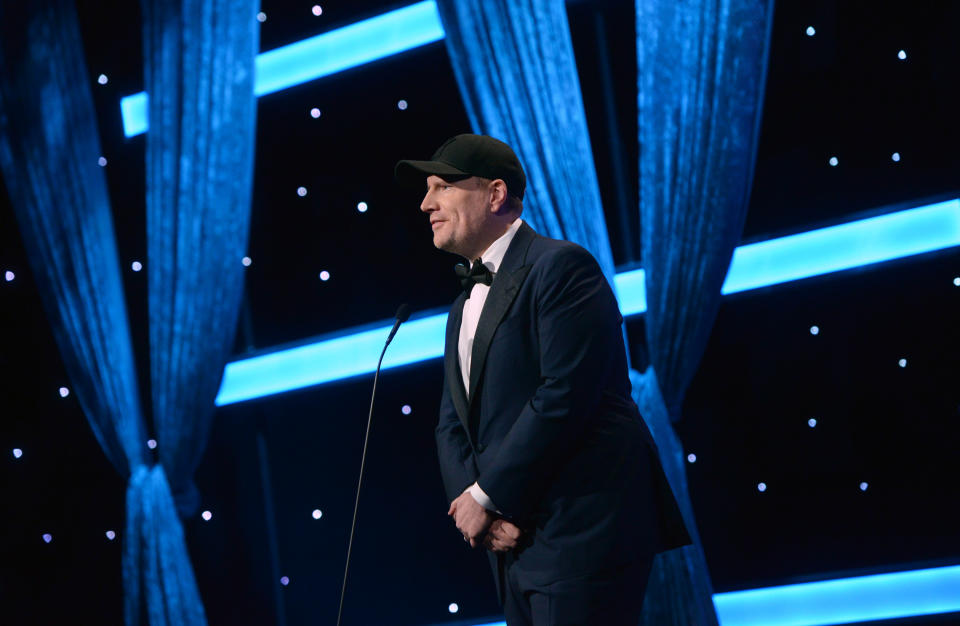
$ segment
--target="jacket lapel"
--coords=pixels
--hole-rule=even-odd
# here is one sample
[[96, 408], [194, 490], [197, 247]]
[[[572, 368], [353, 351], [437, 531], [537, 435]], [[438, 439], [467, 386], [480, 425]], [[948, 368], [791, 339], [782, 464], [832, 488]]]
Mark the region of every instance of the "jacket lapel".
[[510, 244], [491, 286], [478, 323], [473, 344], [470, 369], [470, 392], [468, 402], [468, 415], [481, 384], [486, 358], [494, 333], [513, 302], [523, 282], [532, 267], [525, 264], [527, 250], [537, 234], [524, 222], [520, 227]]
[[458, 347], [460, 330], [465, 297], [461, 294], [455, 302], [449, 314], [454, 318], [448, 326], [448, 332], [445, 343], [445, 354], [444, 358], [446, 378], [449, 393], [458, 416], [469, 438], [470, 434], [468, 423], [468, 408], [462, 376], [459, 365]]

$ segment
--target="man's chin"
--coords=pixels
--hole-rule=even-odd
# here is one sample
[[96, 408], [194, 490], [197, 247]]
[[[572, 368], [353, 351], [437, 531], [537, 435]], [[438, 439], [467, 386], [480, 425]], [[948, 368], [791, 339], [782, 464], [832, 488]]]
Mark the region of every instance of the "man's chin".
[[436, 234], [433, 239], [434, 246], [438, 249], [443, 251], [452, 253], [457, 254], [455, 247], [452, 242], [445, 238], [439, 237]]

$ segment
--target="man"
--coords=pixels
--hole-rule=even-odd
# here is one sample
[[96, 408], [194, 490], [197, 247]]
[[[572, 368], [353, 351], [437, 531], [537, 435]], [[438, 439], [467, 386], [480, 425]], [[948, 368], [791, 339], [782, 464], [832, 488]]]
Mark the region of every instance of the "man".
[[400, 182], [427, 186], [421, 209], [430, 219], [434, 246], [465, 258], [472, 266], [456, 268], [465, 292], [455, 300], [447, 322], [444, 383], [436, 436], [442, 476], [450, 504], [448, 513], [471, 548], [483, 544], [488, 549], [508, 625], [593, 624], [608, 626], [637, 624], [653, 556], [658, 552], [690, 542], [651, 437], [632, 402], [618, 304], [595, 259], [577, 244], [540, 237], [520, 218], [527, 177], [510, 146], [487, 136], [459, 135], [446, 141], [428, 161], [399, 161], [395, 173]]

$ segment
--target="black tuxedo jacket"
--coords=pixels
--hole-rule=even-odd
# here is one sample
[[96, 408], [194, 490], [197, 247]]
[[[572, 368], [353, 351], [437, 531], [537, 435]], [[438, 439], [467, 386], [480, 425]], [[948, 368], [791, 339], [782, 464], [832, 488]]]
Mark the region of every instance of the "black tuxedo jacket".
[[494, 278], [477, 327], [472, 352], [469, 398], [465, 393], [458, 360], [458, 340], [465, 295], [460, 295], [451, 308], [446, 330], [445, 375], [436, 440], [446, 495], [451, 502], [476, 480], [501, 513], [526, 531], [524, 546], [514, 551], [512, 567], [537, 585], [600, 571], [691, 542], [666, 479], [653, 441], [631, 396], [618, 303], [596, 260], [579, 245], [540, 236], [524, 223], [515, 235]]

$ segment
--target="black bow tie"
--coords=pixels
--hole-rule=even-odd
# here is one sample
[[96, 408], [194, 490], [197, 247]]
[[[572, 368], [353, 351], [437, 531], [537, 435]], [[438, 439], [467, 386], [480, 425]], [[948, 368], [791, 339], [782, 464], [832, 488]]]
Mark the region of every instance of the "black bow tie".
[[487, 267], [482, 263], [481, 258], [477, 258], [469, 269], [463, 264], [457, 264], [454, 269], [459, 279], [467, 298], [470, 298], [470, 293], [474, 285], [481, 283], [486, 285], [490, 285], [493, 279], [493, 275]]

